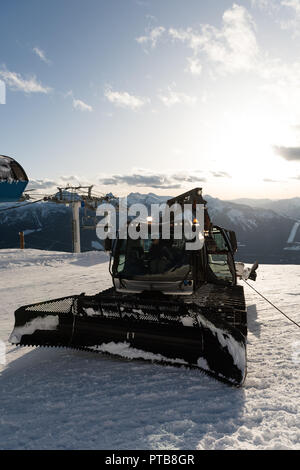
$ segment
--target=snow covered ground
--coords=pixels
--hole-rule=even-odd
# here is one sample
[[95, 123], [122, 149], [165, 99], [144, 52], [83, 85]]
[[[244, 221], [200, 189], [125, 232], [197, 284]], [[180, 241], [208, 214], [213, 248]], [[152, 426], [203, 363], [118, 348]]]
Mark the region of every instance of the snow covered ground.
[[[299, 381], [300, 353], [300, 333], [298, 328], [287, 320], [245, 285], [245, 291], [248, 308], [249, 335], [248, 340], [248, 374], [244, 388], [239, 389], [231, 388], [195, 371], [131, 361], [122, 361], [97, 354], [64, 349], [20, 348], [11, 346], [7, 341], [14, 324], [13, 312], [18, 306], [52, 298], [84, 292], [92, 294], [111, 285], [106, 256], [98, 252], [91, 252], [78, 255], [63, 253], [13, 249], [0, 251], [0, 290], [1, 300], [0, 323], [0, 410], [0, 449], [105, 449], [109, 450], [144, 449], [300, 449]], [[296, 321], [300, 322], [300, 265], [278, 266], [260, 266], [255, 287]]]

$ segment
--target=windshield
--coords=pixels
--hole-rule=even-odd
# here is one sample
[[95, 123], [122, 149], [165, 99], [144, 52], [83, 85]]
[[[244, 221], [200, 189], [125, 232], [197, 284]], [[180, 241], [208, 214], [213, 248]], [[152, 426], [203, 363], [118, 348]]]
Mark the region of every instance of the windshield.
[[167, 276], [163, 277], [169, 280], [182, 280], [187, 276], [190, 270], [190, 262], [188, 253], [185, 249], [185, 241], [181, 239], [179, 240], [162, 240], [164, 239], [152, 240], [149, 236], [149, 239], [127, 240], [119, 240], [117, 249], [115, 255], [113, 267], [114, 275], [127, 278], [135, 278], [139, 277], [155, 279], [161, 279], [167, 272]]

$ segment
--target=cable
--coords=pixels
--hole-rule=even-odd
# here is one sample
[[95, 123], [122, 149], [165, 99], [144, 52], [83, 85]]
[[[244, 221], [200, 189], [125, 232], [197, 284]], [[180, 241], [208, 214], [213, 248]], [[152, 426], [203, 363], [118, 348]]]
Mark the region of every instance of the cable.
[[[16, 209], [23, 208], [29, 205], [44, 201], [53, 202], [55, 203], [57, 201], [51, 201], [51, 199], [49, 198], [55, 197], [56, 194], [54, 194], [48, 195], [44, 194], [44, 197], [40, 199], [30, 202], [27, 203], [4, 208], [5, 209], [0, 209], [0, 213], [3, 212]], [[69, 189], [69, 194], [70, 200], [65, 202], [70, 204], [78, 200], [74, 197], [76, 197], [80, 196], [79, 190], [81, 189], [76, 187], [77, 191], [76, 193], [71, 191], [74, 188], [69, 188], [68, 186], [64, 188], [60, 188], [64, 191], [68, 191]], [[102, 193], [101, 196], [97, 196], [98, 193], [94, 192], [96, 195], [96, 198], [102, 199], [104, 196]], [[37, 193], [34, 195], [38, 196], [42, 193]], [[85, 197], [86, 196], [85, 194], [81, 194]], [[83, 188], [81, 191], [83, 192]]]
[[10, 210], [21, 208], [23, 208], [29, 205], [30, 205], [40, 202], [44, 200], [44, 198], [31, 202], [27, 203], [27, 204], [15, 206], [8, 207], [4, 209], [0, 209], [0, 212], [4, 212]]
[[259, 292], [250, 284], [245, 280], [244, 281], [245, 283], [260, 296], [266, 301], [283, 315], [290, 321], [298, 327], [300, 328], [300, 325], [288, 316], [283, 312], [276, 306], [264, 296]]

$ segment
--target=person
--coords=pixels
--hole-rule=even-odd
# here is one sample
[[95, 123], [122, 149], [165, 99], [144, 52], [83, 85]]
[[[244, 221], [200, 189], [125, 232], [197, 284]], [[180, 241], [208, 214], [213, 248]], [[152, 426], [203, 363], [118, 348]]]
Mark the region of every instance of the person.
[[174, 262], [174, 258], [170, 249], [167, 245], [167, 241], [163, 240], [155, 239], [152, 242], [149, 252], [149, 258], [150, 262], [149, 262], [151, 274], [160, 274], [166, 271]]
[[142, 251], [141, 247], [136, 246], [132, 246], [128, 253], [126, 261], [126, 263], [124, 271], [126, 271], [126, 274], [131, 276], [144, 274], [145, 270], [145, 269], [142, 257]]

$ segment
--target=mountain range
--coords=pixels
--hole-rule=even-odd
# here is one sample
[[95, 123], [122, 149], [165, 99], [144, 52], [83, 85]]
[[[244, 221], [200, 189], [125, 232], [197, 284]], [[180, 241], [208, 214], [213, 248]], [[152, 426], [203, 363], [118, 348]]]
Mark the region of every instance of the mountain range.
[[[255, 261], [266, 264], [300, 264], [300, 198], [273, 201], [266, 199], [241, 199], [228, 201], [219, 199], [207, 195], [203, 197], [207, 202], [209, 213], [213, 223], [235, 231], [238, 239], [238, 251], [235, 259], [251, 263]], [[27, 205], [25, 203], [16, 209], [4, 210], [10, 205], [0, 204], [0, 248], [14, 248], [19, 246], [19, 232], [23, 231], [25, 235], [25, 247], [59, 251], [72, 251], [72, 217], [71, 208], [64, 205], [51, 202], [41, 202]], [[96, 222], [95, 213], [82, 208], [80, 212], [81, 228], [81, 251], [102, 249], [101, 243], [97, 238], [94, 227]], [[160, 196], [153, 193], [146, 194], [130, 193], [127, 198], [128, 204], [143, 203], [149, 207], [153, 204], [165, 202], [170, 197]]]

